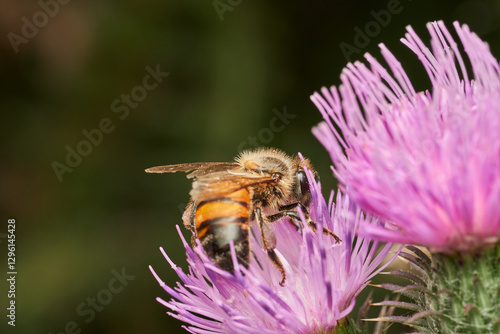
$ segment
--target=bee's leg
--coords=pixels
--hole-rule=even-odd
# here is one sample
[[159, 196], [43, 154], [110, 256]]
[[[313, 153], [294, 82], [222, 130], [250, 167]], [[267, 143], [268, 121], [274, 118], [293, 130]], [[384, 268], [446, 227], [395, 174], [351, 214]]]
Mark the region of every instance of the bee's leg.
[[275, 252], [274, 249], [276, 245], [276, 237], [272, 230], [268, 226], [262, 213], [261, 208], [257, 207], [255, 210], [255, 215], [261, 235], [262, 244], [264, 248], [267, 252], [269, 258], [282, 275], [282, 279], [279, 285], [283, 286], [286, 279], [286, 275], [285, 270], [281, 261]]
[[190, 200], [184, 212], [182, 217], [183, 221], [185, 227], [192, 232], [191, 240], [191, 244], [193, 248], [196, 246], [196, 235], [195, 222], [194, 222], [196, 211], [197, 205], [195, 205], [193, 200]]
[[302, 236], [303, 232], [303, 227], [302, 222], [299, 215], [296, 211], [281, 211], [277, 213], [267, 217], [270, 223], [285, 217], [293, 218], [288, 220], [297, 230]]
[[194, 248], [197, 246], [196, 239], [197, 239], [195, 233], [193, 232], [191, 236], [191, 247]]
[[[315, 231], [317, 230], [317, 224], [313, 221], [312, 221], [306, 208], [300, 203], [294, 203], [289, 205], [281, 206], [278, 213], [268, 216], [268, 221], [273, 222], [283, 217], [287, 217], [292, 218], [288, 221], [296, 227], [298, 231], [302, 234], [302, 229], [300, 216], [297, 211], [293, 210], [298, 207], [300, 207], [306, 219], [307, 224]], [[340, 238], [327, 228], [323, 227], [323, 234], [329, 235], [335, 239], [336, 243], [342, 242]], [[297, 226], [300, 225], [300, 228]]]
[[260, 269], [263, 270], [262, 264], [260, 262], [254, 252], [255, 251], [251, 251], [253, 257]]
[[[263, 268], [254, 251], [252, 249], [251, 252], [253, 256], [254, 259], [261, 269], [262, 271], [263, 269]], [[257, 238], [255, 234], [254, 229], [250, 227], [251, 228], [249, 228], [254, 239], [257, 240]]]

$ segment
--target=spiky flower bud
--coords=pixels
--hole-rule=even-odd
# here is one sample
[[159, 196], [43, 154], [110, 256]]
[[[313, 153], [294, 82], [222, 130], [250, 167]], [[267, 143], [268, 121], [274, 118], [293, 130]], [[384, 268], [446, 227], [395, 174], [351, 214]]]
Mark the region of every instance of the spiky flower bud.
[[432, 290], [437, 297], [428, 300], [429, 304], [443, 315], [437, 320], [443, 333], [500, 333], [500, 244], [474, 253], [460, 254], [433, 254], [433, 270], [430, 282]]

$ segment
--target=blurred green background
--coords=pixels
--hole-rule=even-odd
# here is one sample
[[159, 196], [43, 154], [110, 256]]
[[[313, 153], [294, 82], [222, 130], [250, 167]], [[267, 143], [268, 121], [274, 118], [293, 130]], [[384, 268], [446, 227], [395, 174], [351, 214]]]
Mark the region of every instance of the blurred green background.
[[[321, 176], [325, 191], [335, 186], [327, 153], [311, 134], [310, 128], [322, 120], [308, 96], [325, 85], [338, 84], [340, 71], [347, 61], [361, 59], [364, 52], [370, 52], [380, 59], [377, 44], [383, 42], [395, 53], [419, 89], [428, 88], [428, 82], [417, 59], [399, 41], [410, 23], [427, 42], [426, 22], [442, 18], [448, 25], [455, 19], [467, 24], [490, 44], [494, 55], [500, 56], [500, 2], [483, 0], [320, 1], [291, 3], [283, 1], [61, 1], [50, 0], [34, 1], [2, 0], [0, 12], [0, 51], [1, 157], [0, 240], [2, 278], [7, 271], [7, 218], [16, 218], [17, 272], [17, 315], [15, 328], [6, 325], [7, 287], [5, 278], [0, 285], [1, 333], [58, 333], [73, 330], [70, 322], [84, 333], [183, 333], [180, 322], [166, 315], [166, 308], [155, 301], [156, 296], [170, 299], [154, 279], [147, 266], [151, 264], [167, 284], [174, 285], [177, 278], [157, 248], [161, 245], [176, 263], [185, 268], [185, 255], [174, 225], [181, 224], [181, 214], [189, 198], [190, 182], [182, 175], [149, 175], [143, 172], [146, 167], [173, 163], [202, 161], [231, 161], [241, 148], [268, 146], [280, 148], [291, 154], [301, 152], [312, 160]], [[151, 91], [142, 88], [147, 68], [167, 73], [153, 89], [154, 80], [145, 81]], [[68, 148], [86, 153], [79, 162], [73, 157], [71, 169], [60, 170], [66, 163]], [[369, 27], [372, 35], [362, 46], [355, 30]], [[375, 23], [375, 14], [388, 9], [395, 11], [381, 24]], [[92, 314], [90, 303], [97, 296], [108, 303]], [[95, 145], [85, 146], [84, 130], [94, 134]], [[116, 272], [128, 275], [123, 286], [112, 280]], [[104, 118], [108, 132], [101, 137], [95, 133]], [[353, 47], [347, 58], [340, 45]], [[276, 118], [284, 109], [289, 116], [283, 121]], [[123, 100], [132, 93], [138, 102]], [[107, 293], [111, 281], [116, 293]]]

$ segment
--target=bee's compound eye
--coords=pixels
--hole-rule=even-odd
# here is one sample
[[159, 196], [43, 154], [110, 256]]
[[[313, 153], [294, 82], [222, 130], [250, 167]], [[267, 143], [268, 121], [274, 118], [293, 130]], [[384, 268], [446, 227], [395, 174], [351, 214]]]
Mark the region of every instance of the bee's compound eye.
[[302, 170], [300, 170], [296, 172], [296, 176], [298, 183], [300, 187], [300, 194], [303, 195], [304, 195], [310, 192], [308, 180], [306, 175], [304, 171]]

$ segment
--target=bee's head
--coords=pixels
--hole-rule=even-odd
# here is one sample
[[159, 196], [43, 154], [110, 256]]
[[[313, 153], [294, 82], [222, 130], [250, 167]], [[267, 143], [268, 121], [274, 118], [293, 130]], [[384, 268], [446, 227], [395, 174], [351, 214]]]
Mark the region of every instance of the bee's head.
[[298, 202], [307, 207], [311, 200], [311, 196], [310, 185], [304, 168], [305, 168], [313, 173], [314, 177], [317, 182], [319, 181], [319, 176], [317, 172], [313, 169], [311, 164], [308, 159], [302, 159], [299, 163], [297, 169], [295, 173], [295, 181], [293, 187], [293, 192], [295, 197]]

